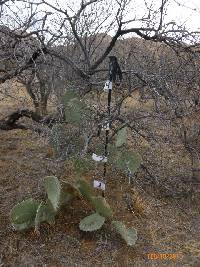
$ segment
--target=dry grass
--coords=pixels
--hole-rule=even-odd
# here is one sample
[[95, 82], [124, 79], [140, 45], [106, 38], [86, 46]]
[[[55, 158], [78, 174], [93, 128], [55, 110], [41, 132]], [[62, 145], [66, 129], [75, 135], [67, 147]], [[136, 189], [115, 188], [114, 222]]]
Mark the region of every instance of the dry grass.
[[[106, 197], [109, 203], [113, 208], [117, 219], [124, 221], [126, 225], [137, 229], [139, 238], [135, 248], [128, 248], [118, 236], [111, 230], [111, 226], [107, 223], [102, 230], [95, 233], [83, 233], [79, 231], [78, 226], [80, 219], [90, 212], [90, 207], [80, 201], [73, 203], [71, 207], [67, 208], [64, 214], [59, 215], [54, 226], [43, 225], [40, 232], [40, 236], [36, 236], [32, 230], [20, 233], [13, 231], [10, 225], [9, 213], [13, 205], [25, 198], [32, 197], [39, 199], [43, 197], [43, 191], [40, 185], [41, 179], [47, 175], [56, 175], [59, 179], [71, 181], [74, 179], [71, 166], [68, 162], [57, 160], [43, 138], [29, 131], [14, 130], [9, 132], [0, 131], [0, 241], [0, 255], [3, 266], [32, 267], [95, 266], [117, 266], [122, 267], [139, 266], [190, 266], [198, 267], [200, 260], [200, 216], [199, 199], [189, 196], [180, 198], [164, 197], [160, 188], [155, 187], [142, 172], [129, 184], [128, 179], [121, 174], [111, 170], [108, 174], [108, 189]], [[150, 260], [146, 257], [148, 253], [178, 253], [178, 258], [174, 260]], [[5, 102], [1, 107], [0, 113], [5, 115], [5, 108], [9, 108]], [[84, 177], [91, 182], [93, 172]], [[148, 151], [148, 144], [144, 143], [144, 149]], [[197, 192], [197, 186], [194, 191]]]

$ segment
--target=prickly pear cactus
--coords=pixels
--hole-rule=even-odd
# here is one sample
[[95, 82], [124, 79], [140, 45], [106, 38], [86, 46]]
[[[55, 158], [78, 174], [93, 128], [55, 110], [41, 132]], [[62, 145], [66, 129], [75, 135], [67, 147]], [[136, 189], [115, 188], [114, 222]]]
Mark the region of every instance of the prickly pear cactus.
[[44, 209], [44, 217], [45, 221], [49, 223], [49, 224], [53, 224], [55, 223], [55, 219], [56, 213], [50, 201], [48, 200], [50, 199], [48, 199], [45, 204]]
[[16, 230], [21, 230], [26, 229], [33, 226], [34, 224], [35, 219], [37, 210], [39, 206], [39, 202], [36, 201], [32, 199], [28, 199], [28, 200], [23, 201], [14, 206], [11, 211], [11, 220], [12, 224]]
[[51, 203], [56, 213], [58, 211], [60, 202], [61, 190], [61, 186], [59, 181], [57, 177], [53, 176], [48, 176], [44, 178], [43, 184], [49, 200]]
[[35, 221], [35, 230], [38, 230], [41, 223], [44, 222], [48, 222], [49, 224], [53, 224], [55, 221], [55, 216], [56, 214], [52, 205], [48, 199], [46, 203], [42, 202], [40, 204], [38, 207], [36, 214]]
[[91, 199], [91, 203], [94, 208], [98, 213], [106, 218], [110, 218], [114, 215], [113, 214], [112, 210], [109, 205], [103, 197], [99, 196], [95, 197], [92, 197]]
[[84, 231], [89, 232], [95, 231], [101, 228], [105, 221], [105, 218], [98, 214], [99, 213], [95, 213], [86, 217], [80, 221], [79, 226], [80, 230]]
[[67, 106], [69, 102], [73, 99], [78, 97], [78, 94], [76, 93], [72, 90], [68, 90], [64, 95], [62, 99], [62, 102], [64, 106]]
[[77, 197], [79, 197], [80, 194], [78, 189], [73, 185], [69, 183], [62, 183], [61, 189], [60, 202], [60, 206], [64, 206], [65, 205], [74, 198]]
[[122, 129], [118, 131], [116, 139], [116, 144], [115, 142], [116, 147], [120, 147], [124, 144], [126, 143], [127, 135], [127, 127], [126, 127], [122, 128]]
[[79, 179], [77, 182], [77, 187], [84, 198], [86, 198], [86, 200], [91, 201], [91, 198], [94, 196], [92, 187], [91, 187], [89, 183], [83, 179]]
[[116, 166], [118, 168], [122, 170], [126, 170], [128, 169], [132, 174], [136, 172], [139, 167], [141, 163], [141, 158], [138, 154], [133, 151], [127, 150], [123, 150], [118, 152], [116, 159], [114, 163]]
[[118, 221], [113, 221], [112, 224], [113, 224], [115, 229], [121, 236], [129, 246], [134, 246], [137, 240], [137, 233], [136, 229], [132, 228], [126, 228], [126, 227], [122, 222]]
[[39, 226], [41, 223], [41, 222], [45, 221], [44, 214], [45, 205], [44, 202], [41, 202], [39, 206], [38, 207], [37, 212], [36, 210], [35, 225], [35, 229], [38, 230]]
[[77, 98], [75, 98], [70, 100], [67, 106], [65, 106], [65, 113], [66, 121], [70, 123], [78, 124], [81, 123], [82, 119], [82, 110], [83, 106], [79, 99]]
[[85, 104], [76, 93], [72, 91], [67, 91], [63, 98], [63, 102], [65, 109], [65, 117], [67, 122], [75, 124], [80, 124], [84, 123], [85, 120], [89, 114], [89, 110], [87, 108]]

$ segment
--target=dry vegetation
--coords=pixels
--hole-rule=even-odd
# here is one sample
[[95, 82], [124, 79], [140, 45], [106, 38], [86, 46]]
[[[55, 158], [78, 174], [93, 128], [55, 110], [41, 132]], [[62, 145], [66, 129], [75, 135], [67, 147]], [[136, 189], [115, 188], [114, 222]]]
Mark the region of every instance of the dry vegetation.
[[[168, 16], [172, 1], [181, 15], [181, 8], [187, 9], [196, 16], [199, 11], [183, 5], [177, 1], [90, 0], [60, 1], [2, 0], [0, 4], [0, 267], [97, 267], [101, 267], [185, 266], [200, 267], [200, 127], [199, 121], [200, 109], [200, 77], [200, 32], [196, 29], [189, 30], [186, 25]], [[15, 204], [29, 197], [42, 201], [45, 197], [41, 182], [46, 175], [56, 175], [60, 181], [71, 182], [75, 180], [73, 165], [68, 156], [77, 149], [89, 154], [101, 143], [105, 149], [103, 127], [106, 120], [110, 122], [109, 137], [118, 131], [122, 125], [127, 127], [127, 143], [122, 147], [138, 152], [142, 158], [142, 163], [134, 175], [126, 175], [118, 171], [112, 166], [108, 165], [106, 199], [115, 212], [117, 219], [138, 230], [138, 239], [134, 247], [128, 247], [116, 234], [107, 222], [100, 231], [89, 233], [80, 231], [78, 225], [81, 219], [90, 213], [91, 207], [81, 199], [72, 202], [71, 207], [66, 207], [63, 214], [58, 213], [55, 225], [42, 224], [39, 233], [32, 229], [20, 232], [14, 231], [10, 221], [10, 211]], [[111, 114], [107, 105], [108, 97], [102, 89], [107, 78], [113, 82]], [[59, 128], [63, 138], [59, 145], [60, 153], [50, 140], [54, 125]], [[78, 106], [71, 104], [71, 110], [64, 102], [63, 97], [70, 89], [77, 94]], [[75, 108], [87, 119], [82, 123], [72, 125], [69, 114]], [[102, 178], [103, 170], [100, 166], [83, 177], [91, 183], [94, 178]], [[164, 254], [175, 255], [176, 259], [155, 259], [151, 258]], [[118, 67], [118, 78], [115, 83], [117, 60], [122, 71]], [[80, 144], [84, 138], [85, 146], [80, 149]], [[136, 3], [142, 3], [138, 10]], [[89, 105], [83, 108], [84, 102]], [[108, 156], [105, 150], [102, 155]]]
[[[70, 163], [55, 158], [49, 154], [49, 146], [44, 138], [30, 131], [14, 130], [12, 131], [1, 131], [0, 162], [0, 209], [1, 213], [0, 220], [0, 244], [1, 266], [17, 266], [26, 267], [47, 266], [51, 267], [72, 266], [173, 266], [199, 266], [200, 258], [200, 230], [199, 185], [192, 184], [192, 182], [174, 181], [174, 186], [184, 186], [184, 194], [173, 197], [166, 194], [165, 187], [152, 182], [146, 172], [141, 169], [129, 185], [127, 178], [121, 174], [110, 170], [108, 183], [109, 193], [106, 197], [113, 208], [118, 218], [122, 220], [129, 226], [133, 226], [138, 230], [139, 240], [134, 248], [128, 248], [115, 233], [110, 232], [109, 226], [105, 225], [102, 231], [90, 234], [79, 232], [78, 223], [88, 212], [90, 208], [86, 204], [74, 203], [71, 208], [66, 208], [64, 215], [58, 215], [55, 226], [42, 225], [39, 237], [32, 230], [20, 233], [14, 231], [11, 227], [9, 219], [9, 212], [16, 203], [28, 197], [41, 199], [43, 195], [40, 180], [47, 175], [56, 175], [61, 180], [72, 181], [74, 178]], [[178, 164], [187, 164], [188, 160], [179, 148], [179, 153], [171, 151], [167, 144], [163, 142], [160, 148], [155, 148], [154, 157], [172, 164], [169, 170], [176, 170]], [[178, 253], [177, 260], [148, 260], [147, 253]], [[148, 155], [148, 144], [143, 141], [134, 144], [135, 148], [140, 149]], [[9, 110], [8, 105], [18, 107], [12, 98], [7, 98], [6, 106]], [[5, 105], [1, 105], [1, 115], [6, 113]], [[156, 175], [162, 178], [162, 169], [158, 168], [160, 172]], [[93, 173], [84, 178], [91, 180]], [[130, 104], [133, 109], [137, 103]], [[186, 193], [189, 188], [190, 194]]]

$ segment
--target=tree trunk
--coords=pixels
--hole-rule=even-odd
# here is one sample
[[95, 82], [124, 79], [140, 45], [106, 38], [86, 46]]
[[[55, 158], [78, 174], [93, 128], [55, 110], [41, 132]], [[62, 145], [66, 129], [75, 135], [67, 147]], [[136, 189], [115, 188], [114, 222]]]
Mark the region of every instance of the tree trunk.
[[42, 117], [46, 116], [47, 114], [47, 101], [42, 101], [39, 103], [35, 101], [33, 101], [34, 106], [36, 114]]

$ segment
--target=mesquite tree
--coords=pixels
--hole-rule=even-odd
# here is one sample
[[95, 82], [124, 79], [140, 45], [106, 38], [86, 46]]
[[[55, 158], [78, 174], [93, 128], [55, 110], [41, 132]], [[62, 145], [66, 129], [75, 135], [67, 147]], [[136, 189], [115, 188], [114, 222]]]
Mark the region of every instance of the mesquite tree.
[[[109, 0], [97, 0], [79, 1], [75, 3], [68, 3], [60, 1], [54, 2], [46, 0], [33, 1], [29, 0], [22, 1], [3, 1], [1, 5], [0, 22], [4, 26], [0, 28], [1, 36], [5, 36], [11, 41], [7, 42], [1, 37], [0, 42], [1, 64], [0, 83], [26, 73], [26, 71], [36, 73], [40, 68], [40, 64], [45, 64], [47, 56], [55, 58], [67, 66], [67, 70], [64, 75], [66, 82], [82, 95], [88, 92], [92, 92], [92, 100], [89, 96], [87, 101], [97, 110], [97, 124], [101, 121], [105, 111], [104, 101], [99, 89], [103, 87], [107, 73], [107, 56], [114, 54], [118, 56], [124, 75], [124, 80], [115, 95], [116, 104], [113, 113], [112, 122], [119, 127], [121, 123], [125, 124], [132, 130], [134, 143], [141, 143], [141, 137], [150, 143], [150, 148], [145, 155], [148, 159], [152, 159], [152, 154], [164, 140], [172, 145], [176, 143], [173, 139], [175, 135], [179, 139], [192, 158], [192, 164], [196, 166], [199, 158], [198, 140], [199, 130], [194, 130], [194, 137], [192, 142], [191, 135], [192, 128], [197, 129], [196, 114], [199, 104], [199, 30], [189, 30], [184, 24], [180, 23], [169, 16], [170, 5], [175, 3], [165, 0], [153, 2], [151, 1]], [[141, 105], [137, 107], [129, 107], [129, 111], [124, 107], [131, 95], [137, 96]], [[96, 125], [89, 135], [93, 136], [99, 126]], [[152, 168], [154, 180], [157, 180], [155, 172], [156, 168]], [[169, 165], [159, 158], [161, 165]], [[97, 99], [93, 95], [97, 90]], [[50, 74], [52, 68], [47, 67]], [[163, 167], [163, 177], [166, 172]], [[182, 6], [177, 3], [177, 8]], [[123, 40], [123, 36], [128, 38]], [[51, 79], [46, 81], [51, 83]], [[191, 123], [190, 118], [194, 118]]]
[[[17, 75], [25, 69], [34, 66], [37, 62], [37, 58], [43, 55], [50, 54], [55, 56], [69, 65], [77, 75], [87, 80], [89, 80], [113, 49], [118, 39], [127, 34], [131, 34], [146, 40], [151, 40], [154, 42], [161, 42], [171, 47], [189, 51], [198, 44], [199, 33], [196, 31], [190, 31], [167, 17], [167, 13], [169, 6], [169, 1], [161, 1], [157, 4], [151, 4], [145, 1], [138, 5], [137, 1], [124, 0], [116, 1], [99, 0], [81, 1], [77, 3], [67, 4], [60, 1], [54, 4], [49, 1], [41, 0], [36, 2], [28, 0], [26, 1], [4, 1], [1, 14], [1, 24], [9, 28], [2, 27], [1, 32], [13, 39], [13, 45], [8, 49], [9, 53], [7, 60], [12, 59], [14, 68], [0, 77], [0, 83]], [[35, 37], [33, 42], [27, 42], [31, 37]]]

